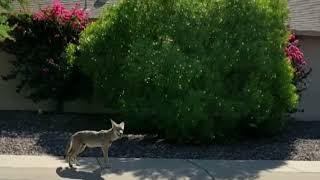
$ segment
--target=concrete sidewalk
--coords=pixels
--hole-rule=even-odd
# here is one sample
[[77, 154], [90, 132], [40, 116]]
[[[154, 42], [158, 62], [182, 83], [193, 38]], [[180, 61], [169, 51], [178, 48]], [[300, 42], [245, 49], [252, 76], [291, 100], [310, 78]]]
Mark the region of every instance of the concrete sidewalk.
[[95, 158], [80, 158], [79, 161], [81, 165], [75, 169], [71, 169], [67, 167], [67, 163], [59, 157], [47, 156], [24, 156], [0, 155], [0, 180], [11, 180], [16, 179], [23, 180], [36, 179], [43, 180], [72, 179], [99, 180], [107, 179], [116, 180], [169, 179], [175, 180], [176, 179], [214, 179], [218, 180], [223, 179], [261, 179], [282, 180], [286, 179], [291, 180], [299, 180], [303, 179], [316, 180], [320, 179], [320, 162], [314, 161], [236, 161], [214, 160], [189, 160], [167, 159], [133, 159], [111, 158], [110, 162], [113, 168], [109, 169], [101, 169], [99, 160]]

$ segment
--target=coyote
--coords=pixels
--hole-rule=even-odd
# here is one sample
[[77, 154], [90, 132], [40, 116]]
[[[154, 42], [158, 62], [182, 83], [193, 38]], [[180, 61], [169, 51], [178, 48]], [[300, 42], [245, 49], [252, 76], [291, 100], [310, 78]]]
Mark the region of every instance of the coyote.
[[124, 121], [119, 124], [115, 123], [112, 119], [110, 119], [112, 126], [109, 130], [92, 131], [86, 130], [77, 132], [71, 136], [70, 141], [67, 146], [65, 156], [64, 156], [68, 163], [71, 168], [73, 167], [72, 163], [76, 163], [77, 165], [77, 157], [80, 153], [84, 151], [86, 147], [101, 147], [103, 154], [104, 163], [107, 167], [109, 163], [108, 158], [108, 154], [109, 146], [110, 148], [112, 142], [122, 137], [123, 136], [124, 128]]

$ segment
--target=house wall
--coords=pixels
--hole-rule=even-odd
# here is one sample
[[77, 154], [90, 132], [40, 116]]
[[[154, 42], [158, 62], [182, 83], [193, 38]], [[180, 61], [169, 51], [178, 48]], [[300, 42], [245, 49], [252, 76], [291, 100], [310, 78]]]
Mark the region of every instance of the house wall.
[[[15, 80], [5, 81], [0, 78], [0, 110], [36, 110], [40, 109], [48, 111], [51, 111], [55, 109], [55, 102], [51, 101], [47, 101], [39, 103], [38, 104], [34, 103], [29, 99], [25, 98], [22, 94], [18, 94], [15, 90], [18, 82]], [[104, 108], [102, 104], [97, 101], [93, 101], [93, 103], [88, 103], [80, 100], [76, 100], [64, 104], [64, 111], [69, 112], [92, 113], [103, 113], [112, 112], [112, 110]], [[5, 75], [9, 72], [11, 68], [11, 63], [8, 62], [15, 59], [15, 57], [4, 52], [0, 50], [0, 75]]]
[[301, 48], [304, 54], [306, 59], [307, 59], [313, 70], [311, 74], [310, 75], [310, 79], [311, 81], [308, 89], [304, 92], [302, 97], [301, 99], [300, 106], [304, 108], [304, 112], [300, 112], [295, 114], [294, 116], [297, 120], [308, 121], [320, 121], [320, 104], [319, 106], [320, 98], [320, 37], [304, 36], [300, 37], [299, 38], [299, 39], [301, 43]]

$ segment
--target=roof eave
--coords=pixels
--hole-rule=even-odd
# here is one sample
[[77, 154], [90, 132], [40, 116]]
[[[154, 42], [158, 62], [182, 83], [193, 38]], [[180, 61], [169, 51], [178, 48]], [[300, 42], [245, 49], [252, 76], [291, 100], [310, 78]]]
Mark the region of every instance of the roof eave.
[[320, 31], [306, 30], [293, 30], [296, 35], [305, 36], [320, 36]]

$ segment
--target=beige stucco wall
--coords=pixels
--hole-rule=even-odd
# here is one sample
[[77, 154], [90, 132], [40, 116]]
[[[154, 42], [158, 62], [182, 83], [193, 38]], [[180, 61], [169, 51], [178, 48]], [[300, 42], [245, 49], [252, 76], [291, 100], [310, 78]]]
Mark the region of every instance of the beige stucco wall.
[[[5, 81], [0, 78], [0, 110], [36, 110], [40, 109], [48, 111], [51, 111], [55, 109], [55, 103], [51, 101], [43, 102], [37, 104], [33, 103], [30, 99], [26, 99], [23, 95], [16, 93], [15, 88], [16, 90], [17, 81], [13, 80]], [[68, 102], [64, 104], [64, 111], [67, 112], [95, 113], [104, 113], [112, 111], [103, 107], [104, 106], [96, 101], [93, 103], [87, 103], [80, 100], [75, 100], [77, 101]], [[4, 52], [0, 50], [0, 75], [6, 75], [10, 70], [11, 66], [12, 65], [8, 62], [14, 60], [15, 57]]]
[[298, 113], [294, 116], [297, 120], [310, 121], [320, 121], [320, 103], [319, 105], [320, 99], [320, 37], [317, 37], [306, 36], [302, 37], [299, 37], [301, 44], [301, 48], [306, 58], [311, 66], [313, 70], [310, 76], [311, 83], [310, 84], [308, 89], [303, 93], [303, 97], [302, 97], [300, 106], [304, 108], [304, 112], [300, 112]]

